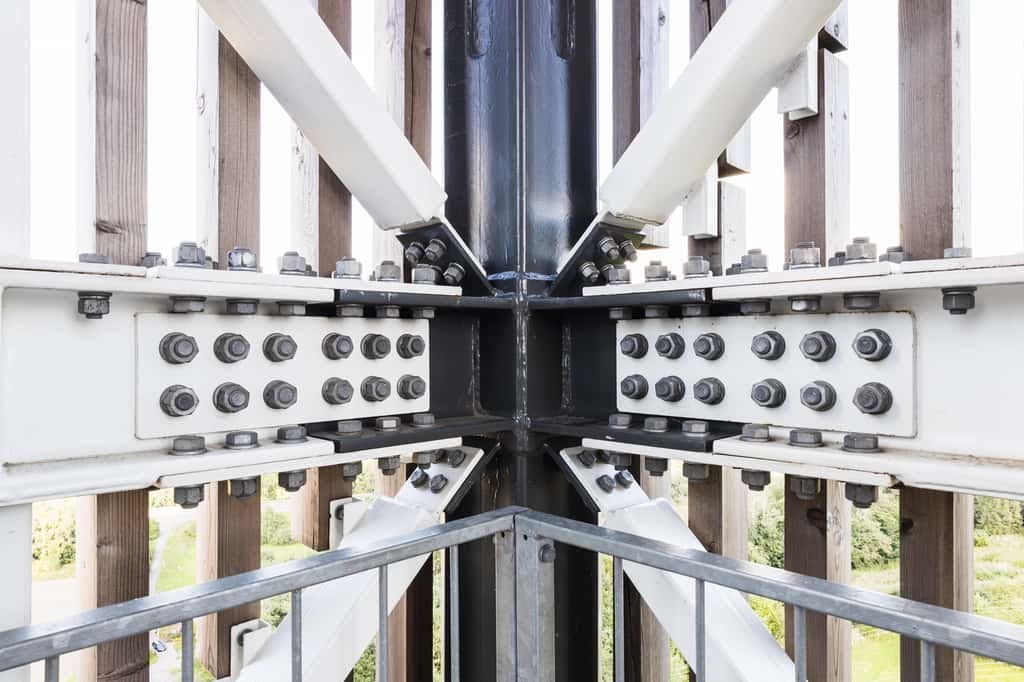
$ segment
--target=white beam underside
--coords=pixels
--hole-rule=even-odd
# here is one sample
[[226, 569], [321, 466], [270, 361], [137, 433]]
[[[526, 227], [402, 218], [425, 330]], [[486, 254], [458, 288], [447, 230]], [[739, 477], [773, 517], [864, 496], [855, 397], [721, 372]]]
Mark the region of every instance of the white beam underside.
[[377, 224], [388, 228], [424, 222], [440, 216], [445, 194], [428, 169], [309, 3], [286, 0], [199, 0], [227, 39], [282, 105], [331, 168], [359, 200]]
[[693, 184], [698, 182], [792, 62], [839, 5], [839, 0], [735, 0], [702, 44], [670, 91], [662, 98], [657, 109], [633, 141], [599, 190], [606, 211], [648, 222], [663, 223]]

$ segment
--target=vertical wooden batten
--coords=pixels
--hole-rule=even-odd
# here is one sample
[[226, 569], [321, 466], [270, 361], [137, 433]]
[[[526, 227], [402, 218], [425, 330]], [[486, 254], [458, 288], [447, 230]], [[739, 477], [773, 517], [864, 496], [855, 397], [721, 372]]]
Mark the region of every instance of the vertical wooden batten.
[[[967, 0], [902, 0], [899, 4], [900, 221], [901, 243], [915, 260], [942, 258], [945, 247], [971, 246], [970, 206], [969, 83], [969, 11]], [[973, 497], [966, 495], [902, 487], [900, 494], [901, 539], [900, 548], [901, 597], [970, 612], [972, 607], [974, 580], [973, 551]], [[974, 679], [974, 657], [944, 648], [935, 649], [936, 679], [960, 682]], [[901, 639], [901, 680], [918, 680], [920, 672], [919, 648], [913, 640]]]

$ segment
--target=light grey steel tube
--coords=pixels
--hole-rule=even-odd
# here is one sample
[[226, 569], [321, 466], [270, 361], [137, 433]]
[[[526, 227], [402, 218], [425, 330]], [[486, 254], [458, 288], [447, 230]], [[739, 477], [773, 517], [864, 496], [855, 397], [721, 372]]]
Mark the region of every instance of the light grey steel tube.
[[806, 636], [806, 611], [801, 607], [795, 606], [793, 609], [793, 620], [795, 667], [795, 680], [798, 682], [807, 682]]
[[460, 682], [461, 677], [460, 662], [460, 630], [459, 571], [459, 545], [454, 545], [448, 549], [449, 602], [449, 652], [450, 660], [449, 673], [451, 682]]
[[623, 575], [622, 559], [616, 556], [613, 560], [613, 600], [614, 622], [614, 676], [615, 682], [625, 682], [625, 650], [624, 646], [625, 636], [624, 580]]
[[705, 594], [705, 581], [696, 578], [695, 583], [695, 668], [696, 677], [699, 682], [707, 679], [706, 674], [706, 623]]
[[46, 682], [59, 682], [59, 657], [54, 656], [45, 660], [44, 678]]
[[194, 650], [193, 619], [187, 619], [181, 623], [181, 670], [182, 682], [193, 682], [194, 678]]
[[936, 678], [935, 667], [935, 646], [930, 642], [922, 640], [920, 643], [920, 678], [921, 682], [935, 682]]
[[301, 590], [295, 590], [291, 592], [291, 606], [289, 614], [291, 621], [291, 676], [292, 682], [301, 682], [302, 678], [302, 594]]
[[388, 612], [388, 565], [383, 565], [378, 568], [379, 582], [379, 589], [378, 612], [379, 622], [377, 656], [377, 667], [376, 678], [377, 682], [387, 682], [388, 678]]

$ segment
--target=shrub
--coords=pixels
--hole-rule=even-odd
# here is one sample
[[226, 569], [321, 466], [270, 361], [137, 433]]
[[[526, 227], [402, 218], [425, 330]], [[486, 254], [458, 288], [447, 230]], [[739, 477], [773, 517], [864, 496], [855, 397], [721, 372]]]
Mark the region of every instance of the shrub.
[[883, 491], [878, 501], [868, 510], [852, 509], [851, 524], [852, 563], [854, 569], [858, 569], [885, 566], [899, 558], [899, 508], [897, 495], [889, 491]]
[[287, 545], [293, 542], [290, 525], [290, 519], [289, 515], [275, 510], [269, 507], [262, 510], [261, 527], [261, 544], [274, 545]]
[[76, 535], [74, 506], [69, 504], [43, 504], [35, 505], [33, 512], [32, 555], [33, 559], [42, 561], [53, 566], [62, 566], [74, 563]]
[[974, 517], [976, 531], [983, 531], [991, 535], [1007, 535], [1022, 532], [1022, 505], [1019, 501], [989, 497], [976, 497]]
[[782, 568], [784, 564], [784, 513], [781, 504], [772, 503], [757, 512], [750, 526], [749, 535], [749, 560], [758, 563], [778, 568]]

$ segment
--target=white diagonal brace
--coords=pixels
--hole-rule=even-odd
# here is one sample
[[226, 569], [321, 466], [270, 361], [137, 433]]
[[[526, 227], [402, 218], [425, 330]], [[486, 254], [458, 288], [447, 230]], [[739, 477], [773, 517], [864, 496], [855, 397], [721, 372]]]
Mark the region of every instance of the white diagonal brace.
[[201, 4], [231, 44], [273, 94], [338, 177], [360, 201], [379, 226], [390, 228], [421, 223], [440, 217], [446, 195], [429, 170], [309, 3], [290, 0], [200, 0]]
[[841, 0], [734, 0], [694, 55], [684, 71], [620, 159], [599, 190], [604, 209], [613, 214], [647, 222], [664, 223], [694, 183], [702, 180], [707, 170], [773, 86], [839, 5]]

